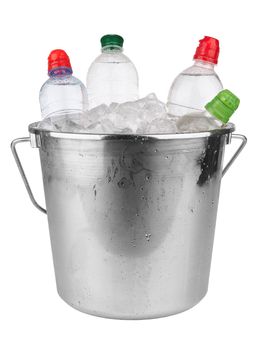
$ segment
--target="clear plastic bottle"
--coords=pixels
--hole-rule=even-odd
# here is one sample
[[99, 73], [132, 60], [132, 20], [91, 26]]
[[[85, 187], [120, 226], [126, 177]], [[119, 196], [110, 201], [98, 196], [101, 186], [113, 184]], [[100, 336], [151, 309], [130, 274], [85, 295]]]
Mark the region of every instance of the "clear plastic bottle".
[[51, 52], [48, 58], [48, 75], [51, 77], [45, 82], [41, 88], [39, 96], [42, 117], [43, 119], [48, 117], [82, 112], [88, 109], [87, 100], [87, 93], [85, 85], [78, 79], [71, 74], [73, 73], [69, 58], [65, 51], [58, 49]]
[[88, 98], [89, 108], [93, 108], [99, 105], [104, 104], [108, 105], [113, 102], [122, 103], [128, 101], [133, 101], [139, 99], [138, 86], [138, 74], [134, 65], [127, 56], [122, 53], [123, 39], [120, 35], [104, 35], [101, 39], [102, 52], [91, 65], [88, 71], [86, 84], [88, 91]]
[[192, 132], [198, 132], [207, 131], [219, 128], [225, 125], [229, 120], [232, 115], [238, 107], [240, 102], [239, 98], [230, 91], [226, 89], [221, 91], [209, 102], [205, 106], [205, 111], [192, 113], [182, 116], [177, 120], [176, 124], [178, 128], [179, 132], [185, 133]]
[[217, 39], [206, 36], [201, 40], [200, 40], [194, 56], [194, 65], [185, 70], [176, 77], [170, 89], [167, 104], [169, 114], [176, 116], [180, 116], [194, 112], [203, 110], [205, 103], [213, 98], [217, 93], [223, 89], [222, 84], [213, 67], [217, 64], [219, 52], [219, 42]]

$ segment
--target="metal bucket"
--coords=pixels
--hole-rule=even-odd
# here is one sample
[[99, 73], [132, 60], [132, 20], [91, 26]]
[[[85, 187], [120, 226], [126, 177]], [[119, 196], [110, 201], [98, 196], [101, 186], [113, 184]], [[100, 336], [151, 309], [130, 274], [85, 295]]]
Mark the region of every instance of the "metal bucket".
[[[78, 310], [98, 316], [123, 319], [142, 319], [160, 317], [175, 314], [191, 308], [203, 298], [207, 291], [221, 179], [224, 174], [245, 145], [247, 139], [242, 135], [232, 135], [235, 126], [231, 123], [225, 128], [211, 132], [186, 134], [139, 136], [125, 135], [102, 135], [58, 133], [38, 129], [34, 123], [29, 126], [30, 137], [15, 139], [12, 144], [12, 151], [32, 202], [41, 212], [47, 212], [35, 201], [16, 151], [16, 145], [21, 142], [30, 142], [33, 147], [39, 148], [56, 279], [58, 292], [62, 299]], [[231, 137], [242, 140], [241, 144], [227, 166], [222, 170], [223, 156], [226, 143], [230, 143]]]

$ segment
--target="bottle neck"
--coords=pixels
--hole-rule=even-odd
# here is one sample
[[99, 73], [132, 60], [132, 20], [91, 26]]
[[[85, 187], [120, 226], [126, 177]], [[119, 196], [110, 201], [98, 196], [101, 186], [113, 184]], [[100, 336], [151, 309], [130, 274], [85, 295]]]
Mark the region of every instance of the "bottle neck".
[[194, 63], [194, 65], [199, 67], [208, 69], [213, 70], [214, 70], [215, 64], [207, 61], [199, 60], [195, 60]]
[[72, 75], [73, 72], [71, 68], [67, 67], [58, 67], [48, 72], [48, 75], [51, 77], [59, 76], [63, 76]]
[[115, 52], [122, 52], [123, 50], [124, 49], [120, 46], [114, 45], [110, 45], [102, 47], [101, 51], [102, 53], [107, 52], [107, 53], [110, 52], [110, 53]]

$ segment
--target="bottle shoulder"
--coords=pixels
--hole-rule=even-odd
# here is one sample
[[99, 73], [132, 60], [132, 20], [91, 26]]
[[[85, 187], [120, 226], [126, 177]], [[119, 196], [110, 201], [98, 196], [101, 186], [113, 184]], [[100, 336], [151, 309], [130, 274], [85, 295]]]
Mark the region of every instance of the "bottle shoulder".
[[128, 77], [132, 77], [132, 80], [135, 79], [138, 81], [138, 73], [136, 68], [132, 61], [125, 55], [121, 52], [105, 53], [104, 52], [96, 58], [92, 63], [89, 68], [86, 76], [87, 86], [96, 81], [97, 83], [100, 79], [105, 80], [109, 79], [110, 74], [111, 78], [117, 80], [119, 79], [124, 80], [120, 77], [130, 80]]
[[217, 75], [214, 69], [209, 68], [197, 65], [194, 64], [181, 72], [180, 75], [212, 75], [217, 76]]
[[93, 61], [93, 65], [95, 63], [131, 63], [131, 60], [124, 54], [120, 51], [105, 51], [107, 52], [103, 52]]
[[171, 89], [172, 89], [176, 86], [182, 86], [182, 84], [187, 84], [188, 88], [192, 85], [197, 86], [202, 86], [205, 80], [206, 84], [211, 84], [214, 86], [219, 89], [223, 88], [222, 82], [217, 74], [214, 70], [215, 69], [209, 69], [202, 67], [194, 65], [182, 71], [179, 75], [177, 75], [172, 84]]
[[84, 85], [79, 79], [72, 75], [68, 75], [64, 76], [59, 76], [51, 77], [48, 79], [46, 81], [42, 86], [41, 89], [42, 90], [45, 88], [47, 88], [58, 85], [77, 85], [84, 86]]

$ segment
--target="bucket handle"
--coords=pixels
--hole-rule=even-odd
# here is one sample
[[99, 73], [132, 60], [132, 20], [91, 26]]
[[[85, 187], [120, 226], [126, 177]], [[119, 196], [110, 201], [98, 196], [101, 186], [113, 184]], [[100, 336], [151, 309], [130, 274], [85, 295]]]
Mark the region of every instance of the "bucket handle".
[[29, 142], [30, 144], [30, 137], [24, 137], [22, 138], [18, 138], [12, 141], [11, 146], [12, 153], [16, 162], [17, 166], [22, 178], [27, 191], [33, 205], [43, 213], [47, 213], [46, 209], [45, 209], [39, 205], [35, 199], [33, 194], [26, 176], [19, 157], [16, 149], [16, 145], [20, 143]]
[[239, 155], [245, 146], [247, 142], [247, 138], [243, 135], [239, 134], [232, 134], [231, 137], [232, 138], [241, 140], [241, 144], [240, 145], [232, 157], [229, 161], [224, 168], [222, 172], [222, 178]]

